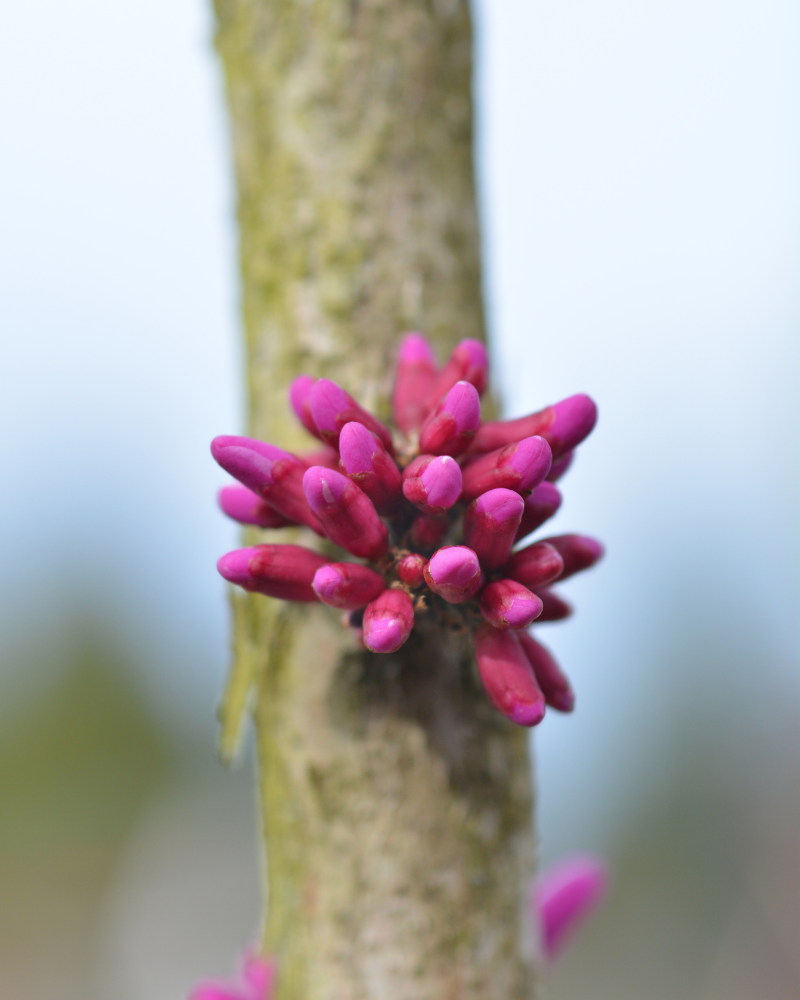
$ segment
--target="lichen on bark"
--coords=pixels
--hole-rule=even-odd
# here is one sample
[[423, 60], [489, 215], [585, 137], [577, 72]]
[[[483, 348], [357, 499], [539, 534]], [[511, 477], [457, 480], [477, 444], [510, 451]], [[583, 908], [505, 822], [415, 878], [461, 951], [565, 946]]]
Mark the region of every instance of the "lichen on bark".
[[[536, 993], [524, 891], [533, 866], [531, 782], [526, 735], [492, 710], [479, 689], [466, 636], [428, 624], [394, 655], [380, 656], [359, 651], [331, 608], [284, 605], [260, 596], [239, 594], [235, 600], [234, 668], [222, 712], [224, 754], [230, 756], [252, 686], [268, 886], [263, 948], [280, 960], [277, 1000], [528, 1000]], [[335, 379], [363, 404], [387, 416], [393, 353], [404, 329], [423, 329], [443, 356], [463, 337], [483, 338], [479, 235], [472, 160], [471, 25], [465, 0], [216, 0], [218, 44], [226, 75], [237, 183], [250, 434], [294, 450], [310, 445], [285, 404], [288, 382], [302, 372]], [[304, 544], [316, 543], [298, 529]]]

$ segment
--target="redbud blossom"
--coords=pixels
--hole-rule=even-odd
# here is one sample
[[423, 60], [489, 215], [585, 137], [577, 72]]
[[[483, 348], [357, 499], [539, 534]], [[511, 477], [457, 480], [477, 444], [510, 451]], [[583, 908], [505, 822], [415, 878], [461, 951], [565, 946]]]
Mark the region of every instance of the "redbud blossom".
[[388, 429], [367, 411], [362, 408], [352, 397], [334, 382], [325, 378], [317, 380], [312, 388], [309, 399], [311, 413], [321, 438], [332, 447], [338, 448], [339, 436], [344, 425], [353, 421], [361, 423], [378, 436], [389, 453], [393, 454], [391, 435]]
[[409, 464], [402, 474], [402, 491], [407, 500], [428, 514], [442, 514], [456, 503], [462, 491], [462, 472], [456, 461], [449, 456], [420, 455]]
[[463, 527], [465, 543], [476, 552], [482, 566], [488, 570], [498, 569], [508, 561], [512, 545], [524, 512], [524, 501], [518, 493], [507, 489], [493, 489], [483, 494], [471, 503], [465, 514]]
[[554, 460], [550, 470], [547, 476], [547, 481], [553, 483], [558, 481], [564, 476], [571, 466], [575, 457], [575, 451], [568, 451]]
[[545, 713], [545, 700], [515, 631], [500, 631], [487, 624], [480, 627], [475, 634], [475, 651], [479, 673], [488, 697], [493, 706], [516, 724], [529, 727], [540, 723]]
[[473, 550], [465, 546], [450, 546], [438, 550], [431, 558], [424, 571], [425, 581], [434, 592], [450, 603], [458, 604], [472, 599], [484, 583], [484, 578], [477, 556]]
[[240, 523], [258, 526], [264, 528], [278, 528], [290, 526], [294, 523], [277, 512], [256, 494], [243, 485], [230, 485], [220, 489], [218, 496], [219, 506], [226, 515]]
[[538, 486], [528, 495], [524, 497], [525, 505], [521, 522], [515, 540], [519, 540], [535, 530], [556, 513], [562, 503], [562, 498], [558, 489], [546, 480]]
[[483, 424], [473, 440], [470, 450], [473, 454], [493, 451], [528, 436], [539, 435], [548, 441], [554, 457], [559, 457], [574, 448], [586, 438], [596, 424], [597, 408], [591, 398], [580, 393], [538, 412], [515, 420], [487, 422]]
[[534, 885], [531, 895], [532, 916], [540, 928], [542, 950], [545, 957], [551, 961], [558, 956], [577, 929], [597, 907], [607, 893], [610, 878], [607, 866], [600, 859], [590, 856], [578, 856], [570, 858], [546, 871]]
[[443, 396], [459, 381], [467, 381], [475, 387], [479, 395], [483, 395], [488, 383], [488, 359], [484, 345], [478, 341], [468, 339], [460, 342], [453, 351], [430, 391], [426, 406], [426, 412], [431, 412], [437, 405]]
[[409, 533], [411, 544], [414, 548], [424, 551], [431, 551], [437, 548], [445, 538], [450, 528], [450, 520], [444, 515], [421, 514], [413, 520]]
[[304, 492], [309, 505], [319, 519], [328, 537], [355, 556], [375, 561], [383, 557], [388, 551], [388, 532], [368, 497], [350, 480], [336, 471], [318, 467], [312, 467], [306, 471], [302, 481]]
[[558, 711], [566, 713], [573, 711], [575, 703], [575, 697], [569, 681], [548, 649], [542, 645], [526, 632], [519, 632], [519, 639], [533, 669], [547, 704]]
[[310, 396], [315, 380], [310, 375], [301, 375], [292, 382], [289, 388], [289, 401], [296, 416], [308, 432], [313, 436], [321, 439], [320, 433], [313, 419], [310, 406]]
[[189, 995], [189, 1000], [253, 1000], [252, 993], [238, 984], [221, 981], [204, 981], [193, 988]]
[[403, 433], [407, 435], [419, 429], [424, 419], [426, 402], [438, 373], [435, 356], [426, 339], [418, 333], [411, 333], [404, 337], [399, 352], [392, 401], [394, 421]]
[[217, 564], [218, 571], [227, 580], [247, 590], [286, 600], [305, 602], [316, 601], [317, 597], [312, 587], [312, 582], [318, 569], [331, 560], [299, 545], [260, 545], [230, 552], [220, 558]]
[[375, 600], [370, 603], [364, 611], [363, 624], [363, 640], [366, 647], [374, 652], [385, 653], [394, 652], [407, 640], [413, 627], [414, 613], [412, 600], [404, 590], [396, 589], [387, 589]]
[[312, 586], [319, 599], [327, 605], [344, 610], [354, 610], [364, 607], [381, 594], [386, 587], [383, 577], [367, 567], [357, 563], [343, 562], [330, 563], [319, 568], [314, 575]]
[[423, 556], [417, 553], [409, 553], [401, 558], [398, 563], [396, 569], [399, 580], [412, 589], [416, 589], [424, 584], [424, 570], [428, 560]]
[[531, 623], [542, 611], [542, 602], [538, 597], [516, 581], [508, 579], [502, 579], [491, 582], [481, 591], [478, 601], [482, 615], [489, 624], [498, 629], [522, 629]]
[[427, 454], [457, 456], [466, 451], [480, 424], [480, 402], [477, 390], [469, 382], [461, 381], [455, 384], [438, 404], [422, 426], [419, 440], [420, 450]]
[[563, 571], [564, 565], [562, 558], [558, 551], [552, 544], [543, 541], [532, 544], [513, 554], [504, 569], [504, 573], [510, 578], [517, 581], [530, 589], [536, 589], [544, 586], [560, 577]]
[[597, 541], [589, 537], [575, 534], [566, 534], [552, 537], [541, 540], [557, 550], [563, 559], [564, 567], [557, 579], [561, 581], [594, 565], [604, 554], [603, 546]]
[[536, 594], [541, 600], [543, 605], [543, 609], [537, 620], [540, 623], [544, 622], [559, 621], [571, 616], [573, 609], [571, 605], [552, 590], [546, 588], [536, 589]]
[[211, 450], [213, 456], [220, 466], [263, 499], [276, 511], [291, 521], [307, 525], [320, 535], [325, 534], [318, 519], [310, 509], [304, 495], [302, 485], [304, 465], [297, 457], [270, 444], [246, 437], [236, 436], [219, 436], [212, 441]]
[[342, 465], [350, 479], [369, 497], [379, 514], [391, 516], [396, 512], [401, 499], [401, 475], [396, 463], [387, 452], [380, 439], [362, 424], [357, 422], [350, 422], [341, 429], [339, 444]]
[[471, 460], [462, 470], [464, 499], [470, 501], [490, 489], [505, 488], [521, 493], [532, 491], [544, 480], [551, 466], [551, 454], [549, 446], [543, 438], [532, 436]]

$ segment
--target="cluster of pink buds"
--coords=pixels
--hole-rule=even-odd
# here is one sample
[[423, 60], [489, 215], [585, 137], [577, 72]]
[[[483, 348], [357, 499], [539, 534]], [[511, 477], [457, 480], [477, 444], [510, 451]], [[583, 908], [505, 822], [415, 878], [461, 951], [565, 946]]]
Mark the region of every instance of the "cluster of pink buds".
[[572, 609], [550, 586], [594, 564], [603, 553], [600, 543], [574, 533], [541, 539], [514, 551], [514, 546], [555, 514], [562, 500], [555, 483], [569, 467], [575, 449], [596, 424], [596, 406], [588, 396], [576, 395], [518, 420], [481, 422], [480, 397], [488, 383], [488, 360], [481, 342], [462, 340], [440, 370], [430, 346], [419, 333], [407, 334], [400, 349], [393, 393], [394, 434], [333, 381], [300, 376], [290, 386], [289, 401], [302, 425], [320, 441], [319, 451], [297, 456], [274, 445], [243, 437], [223, 436], [212, 441], [212, 455], [242, 485], [225, 487], [219, 495], [223, 511], [241, 523], [270, 528], [304, 525], [354, 558], [337, 558], [300, 545], [263, 544], [228, 553], [217, 562], [221, 576], [244, 589], [284, 600], [323, 603], [340, 610], [365, 647], [377, 653], [392, 653], [404, 644], [420, 616], [434, 616], [445, 627], [468, 629], [473, 635], [478, 670], [491, 704], [517, 724], [531, 727], [543, 719], [546, 704], [561, 712], [571, 712], [575, 700], [569, 682], [548, 650], [525, 630], [531, 623], [564, 619]]

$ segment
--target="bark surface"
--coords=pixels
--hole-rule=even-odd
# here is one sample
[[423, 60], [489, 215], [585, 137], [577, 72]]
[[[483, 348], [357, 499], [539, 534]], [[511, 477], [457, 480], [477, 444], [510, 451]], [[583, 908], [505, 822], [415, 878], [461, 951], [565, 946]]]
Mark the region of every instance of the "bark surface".
[[[528, 1000], [536, 993], [524, 889], [533, 869], [532, 797], [527, 735], [491, 710], [477, 680], [467, 636], [426, 624], [395, 655], [380, 656], [359, 651], [331, 608], [290, 605], [241, 592], [234, 596], [234, 663], [221, 713], [223, 754], [233, 754], [242, 718], [252, 703], [256, 721], [267, 880], [264, 950], [280, 960], [277, 1000]], [[290, 414], [285, 389], [300, 372], [332, 378], [385, 419], [395, 348], [403, 330], [422, 329], [444, 357], [460, 338], [483, 336], [478, 227], [472, 162], [471, 27], [465, 0], [216, 0], [219, 50], [225, 65], [237, 179], [249, 399], [249, 434], [294, 450], [312, 444]], [[292, 540], [317, 546], [315, 537], [298, 530]]]

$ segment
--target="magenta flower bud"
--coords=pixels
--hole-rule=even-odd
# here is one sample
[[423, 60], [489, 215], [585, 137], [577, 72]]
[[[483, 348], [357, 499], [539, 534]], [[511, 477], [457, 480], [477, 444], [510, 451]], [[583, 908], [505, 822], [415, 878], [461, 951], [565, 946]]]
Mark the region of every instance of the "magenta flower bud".
[[289, 526], [294, 523], [277, 512], [256, 494], [243, 485], [230, 485], [220, 489], [218, 496], [218, 502], [221, 509], [227, 516], [240, 523], [258, 526], [264, 528], [279, 528]]
[[561, 670], [557, 662], [549, 651], [526, 632], [520, 632], [519, 636], [524, 651], [533, 669], [547, 704], [560, 712], [568, 713], [573, 711], [575, 703], [575, 696], [568, 679]]
[[462, 468], [464, 499], [471, 500], [493, 488], [506, 488], [521, 493], [532, 491], [545, 479], [551, 464], [551, 451], [544, 438], [533, 436], [511, 444], [503, 448], [475, 458]]
[[553, 483], [559, 481], [565, 474], [571, 466], [575, 457], [575, 450], [564, 453], [553, 461], [550, 471], [547, 476], [547, 481]]
[[550, 537], [541, 541], [547, 543], [558, 551], [563, 561], [563, 569], [557, 579], [563, 580], [594, 565], [604, 555], [604, 549], [601, 543], [589, 537], [575, 534], [567, 534]]
[[519, 725], [529, 727], [537, 725], [543, 719], [545, 712], [545, 701], [533, 671], [514, 631], [500, 631], [487, 624], [480, 627], [475, 634], [475, 651], [479, 674], [491, 704], [513, 722]]
[[351, 480], [369, 497], [379, 514], [390, 516], [395, 513], [401, 501], [401, 474], [395, 462], [385, 449], [380, 439], [362, 424], [357, 422], [350, 422], [341, 429], [339, 444], [342, 466]]
[[496, 450], [522, 438], [537, 435], [548, 441], [554, 457], [558, 457], [573, 449], [585, 439], [594, 427], [597, 417], [597, 408], [589, 396], [578, 394], [538, 412], [515, 420], [487, 422], [483, 424], [473, 439], [470, 451], [474, 453], [483, 453]]
[[568, 858], [545, 871], [534, 883], [531, 894], [531, 906], [533, 921], [539, 927], [542, 949], [545, 957], [551, 961], [557, 957], [577, 930], [596, 909], [606, 895], [610, 881], [610, 875], [607, 867], [601, 859], [588, 855], [579, 855]]
[[410, 333], [403, 339], [399, 353], [392, 400], [394, 422], [406, 436], [419, 429], [423, 421], [426, 402], [438, 373], [435, 356], [426, 339], [420, 333]]
[[306, 602], [317, 601], [317, 596], [312, 587], [312, 582], [318, 569], [331, 560], [299, 545], [260, 545], [230, 552], [220, 558], [217, 564], [218, 571], [226, 580], [246, 590], [285, 600]]
[[312, 586], [319, 599], [326, 605], [345, 610], [356, 610], [364, 607], [380, 595], [386, 587], [383, 577], [367, 567], [357, 563], [343, 562], [329, 564], [319, 567], [314, 576]]
[[363, 624], [363, 640], [367, 648], [374, 652], [391, 653], [400, 647], [408, 638], [413, 628], [414, 618], [413, 601], [403, 589], [387, 589], [375, 600], [368, 605], [364, 613]]
[[321, 535], [325, 534], [318, 520], [310, 509], [303, 494], [302, 484], [304, 465], [297, 457], [274, 446], [254, 439], [238, 436], [219, 436], [212, 441], [211, 450], [213, 456], [220, 466], [267, 502], [271, 507], [290, 521], [308, 526]]
[[397, 565], [396, 569], [399, 580], [413, 590], [423, 585], [424, 581], [424, 570], [428, 560], [423, 556], [417, 553], [410, 553], [400, 559]]
[[311, 391], [315, 382], [314, 378], [308, 375], [301, 375], [292, 382], [289, 388], [289, 400], [293, 410], [300, 422], [311, 435], [321, 439], [320, 433], [315, 423], [311, 412], [310, 401]]
[[474, 386], [465, 381], [459, 381], [450, 390], [425, 421], [420, 431], [420, 451], [430, 454], [458, 456], [467, 450], [480, 424], [481, 416], [479, 395]]
[[510, 578], [533, 590], [542, 587], [559, 578], [563, 572], [564, 561], [557, 549], [551, 544], [541, 540], [513, 554], [504, 569], [504, 573]]
[[445, 515], [421, 514], [414, 519], [410, 527], [409, 536], [411, 545], [415, 548], [424, 551], [431, 551], [437, 548], [445, 538], [450, 528], [450, 521]]
[[427, 400], [426, 413], [429, 413], [436, 408], [442, 397], [459, 381], [466, 381], [474, 386], [479, 395], [483, 395], [488, 383], [488, 358], [484, 345], [478, 341], [469, 339], [460, 342], [453, 351], [447, 363], [433, 384]]
[[241, 979], [251, 992], [252, 1000], [270, 1000], [275, 986], [277, 975], [277, 962], [263, 958], [251, 949], [245, 956], [241, 971]]
[[378, 436], [389, 453], [393, 454], [391, 435], [388, 429], [367, 411], [360, 406], [353, 398], [333, 381], [323, 378], [314, 383], [310, 393], [310, 410], [315, 424], [319, 431], [319, 436], [330, 446], [338, 449], [340, 433], [345, 424], [355, 421], [362, 424]]
[[484, 619], [496, 629], [522, 629], [528, 625], [541, 613], [543, 605], [540, 599], [526, 588], [514, 580], [502, 579], [489, 583], [481, 592], [479, 598], [479, 606]]
[[[255, 1000], [256, 996], [260, 1000], [261, 996], [252, 992], [249, 988], [244, 988], [238, 984], [219, 981], [204, 981], [194, 986], [189, 995], [189, 1000]], [[264, 993], [264, 999], [268, 1000], [270, 993]]]
[[377, 561], [388, 552], [388, 532], [369, 498], [350, 480], [338, 472], [320, 467], [312, 467], [306, 471], [302, 481], [304, 493], [310, 507], [317, 516], [325, 532], [330, 539], [357, 557]]
[[560, 621], [572, 615], [573, 609], [569, 603], [553, 591], [546, 588], [541, 588], [536, 590], [537, 596], [541, 599], [543, 606], [542, 611], [537, 620], [537, 624], [545, 622]]
[[404, 471], [402, 477], [402, 491], [407, 500], [428, 514], [442, 514], [456, 503], [462, 491], [462, 475], [460, 467], [451, 456], [419, 455]]
[[434, 592], [450, 603], [463, 603], [473, 598], [483, 585], [484, 577], [476, 553], [466, 546], [449, 546], [438, 550], [431, 558], [424, 570], [425, 581]]
[[562, 498], [558, 489], [549, 482], [545, 481], [535, 488], [532, 492], [524, 498], [525, 507], [520, 525], [515, 540], [519, 540], [534, 531], [556, 513], [562, 503]]
[[488, 570], [498, 569], [508, 561], [513, 543], [524, 511], [524, 502], [519, 493], [500, 488], [484, 493], [471, 503], [465, 514], [463, 531], [465, 541], [477, 554], [482, 566]]

